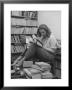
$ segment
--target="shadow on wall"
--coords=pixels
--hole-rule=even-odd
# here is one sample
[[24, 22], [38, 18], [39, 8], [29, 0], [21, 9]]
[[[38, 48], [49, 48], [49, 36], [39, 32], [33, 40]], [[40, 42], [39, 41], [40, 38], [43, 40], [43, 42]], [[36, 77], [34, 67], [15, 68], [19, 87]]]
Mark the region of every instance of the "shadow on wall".
[[42, 24], [46, 24], [51, 30], [57, 39], [61, 40], [61, 11], [39, 11], [38, 14], [38, 25]]

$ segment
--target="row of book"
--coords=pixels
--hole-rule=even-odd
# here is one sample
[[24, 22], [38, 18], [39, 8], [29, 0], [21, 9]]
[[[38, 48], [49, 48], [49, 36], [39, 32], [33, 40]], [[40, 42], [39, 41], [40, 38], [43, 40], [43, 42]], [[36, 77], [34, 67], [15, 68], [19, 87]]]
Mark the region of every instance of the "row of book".
[[25, 28], [21, 28], [11, 27], [11, 34], [23, 34], [25, 30]]
[[11, 16], [22, 16], [22, 12], [20, 11], [11, 11]]
[[38, 25], [37, 20], [37, 11], [11, 11], [11, 17], [12, 15], [11, 20], [11, 53], [17, 53], [24, 52], [25, 48], [22, 46], [22, 42], [24, 46], [25, 44], [23, 43], [26, 43], [26, 38], [28, 37], [24, 34], [36, 34], [37, 30], [37, 25], [38, 27], [37, 23]]
[[11, 45], [11, 53], [20, 53], [25, 51], [25, 47], [21, 46], [17, 46]]
[[13, 16], [23, 16], [31, 19], [32, 18], [38, 19], [37, 18], [37, 16], [38, 12], [36, 11], [12, 11], [11, 14]]
[[24, 16], [30, 18], [37, 18], [37, 11], [22, 11], [22, 16]]
[[37, 26], [37, 21], [35, 20], [27, 20], [23, 18], [11, 18], [11, 25], [17, 25], [30, 26]]
[[11, 38], [11, 43], [26, 43], [26, 39], [24, 35], [20, 36], [16, 35], [12, 35]]
[[33, 28], [29, 27], [25, 27], [21, 28], [12, 27], [11, 30], [11, 34], [36, 34], [37, 32], [37, 28], [35, 27], [31, 27]]

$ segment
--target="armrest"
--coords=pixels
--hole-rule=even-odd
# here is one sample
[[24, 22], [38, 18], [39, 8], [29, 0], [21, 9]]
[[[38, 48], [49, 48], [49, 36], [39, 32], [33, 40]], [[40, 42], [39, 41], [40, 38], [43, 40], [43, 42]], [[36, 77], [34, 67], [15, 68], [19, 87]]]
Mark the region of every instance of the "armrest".
[[56, 52], [55, 53], [55, 60], [61, 62], [61, 48], [57, 48]]

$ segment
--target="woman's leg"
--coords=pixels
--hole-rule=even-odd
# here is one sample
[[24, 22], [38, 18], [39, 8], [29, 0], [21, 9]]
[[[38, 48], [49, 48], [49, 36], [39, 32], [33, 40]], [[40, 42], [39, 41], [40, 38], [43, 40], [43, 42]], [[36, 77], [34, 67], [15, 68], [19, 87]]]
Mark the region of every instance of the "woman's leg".
[[25, 61], [27, 59], [29, 59], [35, 56], [36, 51], [36, 47], [33, 43], [27, 50], [24, 55], [23, 57], [25, 57]]
[[43, 48], [38, 46], [36, 50], [37, 50], [37, 55], [39, 58], [44, 60], [45, 61], [53, 61], [54, 59], [54, 54], [53, 54], [49, 52]]
[[21, 57], [22, 58], [18, 58], [20, 59], [17, 64], [19, 67], [22, 63], [22, 62], [33, 57], [34, 57], [36, 50], [36, 48], [34, 44], [32, 44]]
[[54, 55], [49, 52], [46, 50], [40, 47], [37, 47], [37, 55], [39, 59], [40, 57], [41, 61], [48, 62], [51, 64], [52, 68], [52, 73], [55, 74], [55, 62]]

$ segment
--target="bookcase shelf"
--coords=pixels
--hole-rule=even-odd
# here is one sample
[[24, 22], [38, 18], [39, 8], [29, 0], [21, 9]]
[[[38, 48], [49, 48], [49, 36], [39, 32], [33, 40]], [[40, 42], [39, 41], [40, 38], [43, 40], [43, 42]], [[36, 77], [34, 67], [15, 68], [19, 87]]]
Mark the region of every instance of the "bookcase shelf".
[[28, 16], [28, 18], [25, 16], [13, 16], [12, 14], [11, 18], [16, 18], [25, 19], [29, 20], [27, 19], [33, 20], [37, 20], [37, 17], [33, 17], [29, 18]]
[[32, 36], [32, 34], [11, 34], [11, 36], [22, 36], [20, 35], [28, 36]]
[[12, 11], [11, 14], [11, 18], [17, 18], [24, 19], [22, 18], [26, 19], [37, 20], [37, 15], [38, 17], [37, 12], [38, 11]]
[[25, 27], [30, 28], [34, 28], [32, 27], [37, 28], [39, 27], [37, 26], [29, 26], [17, 25], [11, 25], [11, 27], [21, 28]]
[[36, 11], [11, 11], [11, 54], [16, 54], [23, 53], [25, 51], [24, 47], [25, 49], [26, 42], [26, 38], [31, 36], [32, 34], [36, 34], [36, 31], [38, 27], [37, 23], [38, 17], [38, 12]]
[[18, 45], [22, 46], [24, 46], [22, 45], [27, 43], [11, 43], [11, 45], [20, 46]]

